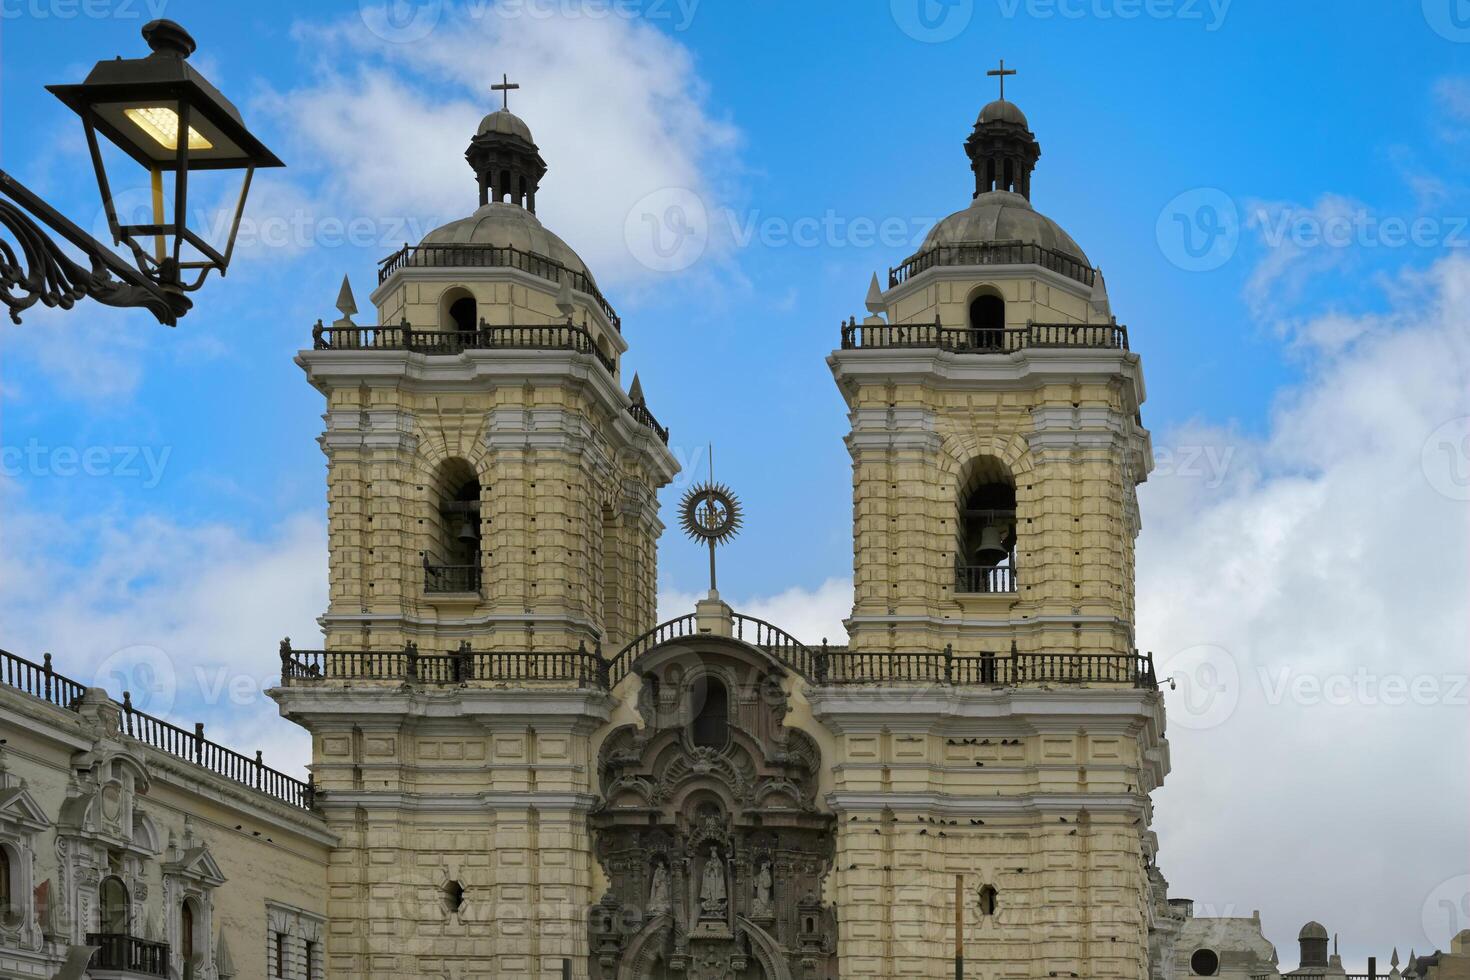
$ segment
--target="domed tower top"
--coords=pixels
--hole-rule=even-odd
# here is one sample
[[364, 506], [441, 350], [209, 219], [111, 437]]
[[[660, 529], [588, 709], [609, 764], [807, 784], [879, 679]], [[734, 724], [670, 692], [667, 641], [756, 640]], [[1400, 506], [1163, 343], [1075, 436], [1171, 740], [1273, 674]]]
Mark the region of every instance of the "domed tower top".
[[535, 214], [538, 186], [548, 169], [526, 123], [508, 110], [508, 93], [521, 87], [503, 75], [503, 81], [491, 88], [503, 95], [503, 107], [483, 118], [466, 152], [466, 158], [476, 175], [481, 207], [493, 203], [510, 203]]
[[989, 71], [987, 75], [1000, 77], [1001, 89], [1000, 98], [984, 107], [965, 146], [976, 176], [976, 197], [992, 191], [1011, 191], [1029, 200], [1031, 174], [1041, 154], [1041, 150], [1023, 112], [1003, 97], [1005, 77], [1017, 74], [1014, 69], [1006, 69], [1002, 59], [999, 69]]
[[1306, 924], [1299, 934], [1300, 956], [1300, 968], [1329, 966], [1328, 952], [1329, 936], [1327, 929], [1320, 923], [1313, 921]]

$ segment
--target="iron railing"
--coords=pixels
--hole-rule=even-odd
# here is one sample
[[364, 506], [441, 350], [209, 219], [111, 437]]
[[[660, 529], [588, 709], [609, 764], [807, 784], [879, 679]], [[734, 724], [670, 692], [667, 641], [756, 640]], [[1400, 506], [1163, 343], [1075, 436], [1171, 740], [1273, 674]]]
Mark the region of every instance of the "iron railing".
[[1008, 353], [1026, 349], [1069, 348], [1129, 350], [1127, 327], [1119, 324], [1030, 323], [1023, 327], [996, 329], [945, 327], [940, 322], [899, 324], [860, 324], [854, 318], [841, 325], [841, 349], [892, 349], [896, 348], [937, 349], [963, 353]]
[[573, 289], [592, 297], [614, 328], [621, 332], [620, 318], [588, 275], [541, 254], [516, 248], [474, 244], [436, 244], [405, 247], [380, 262], [379, 284], [386, 282], [394, 273], [406, 267], [443, 268], [512, 268], [558, 284], [566, 280]]
[[426, 594], [460, 594], [479, 593], [483, 579], [480, 564], [439, 564], [431, 563], [426, 556], [423, 561], [425, 581], [424, 587]]
[[[119, 732], [164, 753], [197, 765], [215, 774], [253, 789], [289, 805], [309, 810], [314, 804], [314, 787], [310, 780], [303, 782], [265, 765], [260, 751], [252, 758], [205, 739], [203, 724], [197, 724], [192, 732], [138, 710], [132, 705], [130, 692], [125, 692], [121, 706]], [[0, 649], [0, 683], [64, 709], [77, 711], [87, 686], [54, 672], [50, 653], [40, 665]]]
[[1038, 265], [1091, 287], [1095, 283], [1096, 273], [1090, 266], [1067, 253], [1036, 244], [1012, 241], [961, 243], [937, 246], [917, 254], [889, 272], [889, 288], [894, 287], [931, 268], [946, 266], [1022, 265]]
[[635, 402], [627, 409], [635, 421], [653, 431], [666, 446], [669, 442], [670, 430], [660, 425], [657, 419], [643, 402]]
[[198, 722], [191, 731], [136, 709], [132, 706], [130, 693], [125, 691], [122, 707], [121, 731], [126, 735], [167, 754], [186, 761], [294, 807], [312, 809], [315, 798], [314, 780], [302, 781], [264, 765], [262, 751], [252, 758], [204, 738], [204, 724]]
[[62, 708], [74, 709], [86, 690], [86, 686], [54, 672], [51, 653], [45, 653], [41, 666], [6, 651], [0, 651], [0, 682], [35, 697]]
[[97, 947], [90, 962], [89, 970], [109, 971], [164, 978], [168, 977], [169, 947], [167, 943], [151, 941], [123, 934], [103, 933], [88, 933], [86, 939], [87, 945]]
[[824, 649], [819, 662], [824, 666], [818, 682], [833, 685], [892, 683], [914, 683], [960, 686], [1014, 686], [1024, 684], [1070, 684], [1103, 683], [1157, 689], [1157, 681], [1152, 654], [1074, 653], [1027, 653], [1014, 650], [1003, 654], [956, 655], [949, 648], [941, 652], [876, 652]]
[[[1158, 689], [1152, 655], [1097, 653], [1025, 653], [1014, 650], [1003, 654], [956, 655], [952, 652], [866, 652], [826, 646], [808, 647], [773, 625], [751, 617], [735, 616], [734, 636], [770, 653], [777, 660], [816, 683], [833, 685], [926, 683], [959, 686], [1013, 686], [1025, 684], [1109, 684]], [[642, 654], [666, 643], [700, 634], [694, 614], [667, 622], [639, 637], [610, 659], [600, 649], [566, 652], [474, 651], [466, 644], [449, 654], [420, 654], [413, 642], [396, 651], [305, 651], [293, 649], [287, 640], [281, 646], [282, 679], [286, 686], [334, 680], [404, 681], [441, 685], [481, 682], [556, 682], [606, 690], [616, 689]]]
[[394, 325], [325, 326], [319, 319], [312, 329], [313, 345], [316, 350], [399, 350], [432, 355], [454, 354], [482, 350], [563, 350], [594, 356], [610, 374], [617, 368], [614, 359], [599, 348], [588, 331], [569, 323], [519, 326], [492, 326], [482, 322], [476, 330], [450, 330], [417, 328], [404, 321]]
[[399, 650], [358, 651], [348, 650], [295, 650], [287, 639], [280, 646], [282, 677], [284, 686], [320, 681], [349, 680], [374, 680], [445, 685], [485, 682], [495, 683], [546, 682], [572, 683], [578, 686], [608, 689], [607, 666], [600, 649], [569, 651], [474, 651], [467, 642], [451, 653], [423, 654], [412, 641]]
[[1007, 566], [983, 566], [957, 565], [955, 571], [956, 581], [955, 588], [956, 594], [1004, 594], [1017, 592], [1017, 576], [1014, 568]]

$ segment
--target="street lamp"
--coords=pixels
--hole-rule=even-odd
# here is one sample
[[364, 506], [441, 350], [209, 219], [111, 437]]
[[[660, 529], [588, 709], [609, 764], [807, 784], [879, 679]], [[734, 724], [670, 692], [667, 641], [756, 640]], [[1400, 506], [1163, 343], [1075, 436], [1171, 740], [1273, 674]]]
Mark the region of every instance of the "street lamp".
[[[68, 308], [85, 296], [111, 306], [145, 308], [170, 327], [193, 306], [186, 294], [200, 287], [211, 270], [226, 272], [255, 168], [284, 166], [246, 127], [237, 109], [186, 61], [196, 45], [184, 28], [169, 20], [154, 20], [141, 30], [152, 51], [147, 57], [99, 62], [81, 84], [47, 86], [49, 90], [81, 117], [114, 245], [126, 245], [134, 257], [132, 267], [0, 169], [0, 206], [0, 223], [16, 240], [19, 250], [0, 238], [0, 299], [18, 324], [21, 311], [37, 303]], [[187, 225], [190, 171], [243, 171], [243, 180], [227, 240], [218, 249]], [[151, 213], [140, 223], [118, 214], [99, 134], [149, 172]], [[75, 262], [32, 220], [33, 216], [87, 255], [90, 270]]]

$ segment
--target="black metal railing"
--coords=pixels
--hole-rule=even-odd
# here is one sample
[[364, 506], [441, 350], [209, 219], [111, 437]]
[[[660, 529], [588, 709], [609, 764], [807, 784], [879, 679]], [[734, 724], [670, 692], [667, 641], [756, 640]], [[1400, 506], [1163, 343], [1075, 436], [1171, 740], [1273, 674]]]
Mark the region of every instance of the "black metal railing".
[[168, 977], [169, 948], [167, 943], [150, 941], [123, 934], [103, 933], [88, 933], [86, 939], [87, 945], [97, 947], [89, 964], [91, 970], [111, 971], [163, 978]]
[[394, 273], [406, 267], [443, 268], [512, 268], [555, 283], [569, 282], [571, 288], [592, 297], [614, 328], [621, 332], [620, 318], [588, 275], [541, 254], [516, 248], [475, 244], [436, 244], [405, 247], [380, 262], [379, 284], [386, 282]]
[[917, 254], [889, 272], [889, 287], [894, 287], [931, 268], [944, 266], [1037, 265], [1089, 286], [1095, 285], [1096, 271], [1068, 253], [1036, 244], [1011, 241], [962, 243], [937, 246]]
[[[252, 758], [205, 739], [203, 724], [196, 724], [192, 732], [139, 710], [132, 705], [130, 692], [124, 692], [119, 723], [119, 732], [164, 753], [194, 764], [213, 773], [295, 807], [311, 809], [314, 803], [314, 787], [310, 779], [304, 782], [265, 765], [260, 751]], [[87, 685], [54, 672], [50, 653], [40, 665], [0, 649], [0, 683], [67, 710], [77, 710]]]
[[280, 648], [283, 684], [290, 686], [302, 682], [345, 680], [375, 680], [450, 685], [478, 682], [556, 682], [608, 689], [607, 666], [600, 649], [568, 651], [474, 651], [467, 642], [451, 653], [421, 653], [412, 641], [399, 650], [349, 651], [295, 650], [287, 639]]
[[1015, 568], [1007, 566], [985, 566], [957, 565], [955, 571], [956, 582], [954, 591], [958, 594], [1004, 594], [1017, 592], [1017, 580]]
[[951, 649], [940, 652], [872, 652], [830, 648], [821, 654], [822, 674], [819, 682], [834, 685], [889, 683], [916, 683], [959, 686], [1013, 686], [1025, 684], [1070, 684], [1103, 683], [1154, 689], [1158, 688], [1152, 654], [1074, 653], [1027, 653], [1014, 650], [1001, 654], [955, 655]]
[[253, 758], [208, 740], [204, 735], [205, 725], [197, 722], [192, 731], [133, 708], [130, 692], [125, 692], [122, 707], [121, 729], [124, 734], [167, 754], [192, 763], [215, 774], [248, 787], [291, 806], [311, 810], [316, 799], [313, 778], [303, 781], [264, 765], [262, 752], [257, 751]]
[[938, 349], [963, 353], [1008, 353], [1027, 349], [1066, 348], [1129, 350], [1127, 327], [1119, 324], [1030, 323], [1023, 327], [996, 329], [945, 327], [940, 322], [899, 324], [859, 324], [854, 317], [841, 325], [841, 345], [843, 349], [893, 349], [897, 348]]
[[660, 425], [657, 419], [643, 402], [635, 402], [627, 409], [635, 421], [653, 431], [666, 446], [669, 442], [670, 430]]
[[320, 320], [312, 328], [313, 345], [316, 350], [400, 350], [425, 354], [457, 354], [467, 351], [490, 350], [562, 350], [594, 356], [610, 374], [617, 368], [614, 359], [599, 348], [588, 331], [569, 323], [519, 326], [492, 326], [482, 322], [476, 330], [448, 330], [416, 328], [405, 321], [395, 325], [326, 326]]
[[0, 650], [0, 682], [35, 697], [62, 708], [74, 709], [86, 690], [84, 685], [54, 672], [51, 653], [44, 654], [43, 663], [39, 665], [6, 651]]
[[443, 564], [431, 563], [426, 556], [423, 561], [424, 579], [424, 587], [426, 594], [462, 594], [477, 593], [481, 590], [482, 576], [480, 564]]
[[[808, 647], [775, 626], [758, 619], [736, 615], [732, 624], [735, 637], [770, 653], [774, 658], [817, 684], [834, 685], [915, 683], [960, 686], [1014, 686], [1028, 684], [1103, 684], [1158, 689], [1152, 655], [1099, 653], [1025, 653], [1014, 650], [999, 654], [956, 655], [950, 650], [939, 652], [868, 652], [828, 646]], [[611, 658], [604, 658], [600, 649], [565, 652], [475, 651], [466, 644], [451, 654], [420, 654], [413, 642], [396, 651], [305, 651], [293, 649], [287, 640], [281, 646], [282, 678], [286, 686], [325, 681], [407, 681], [439, 685], [479, 682], [555, 682], [605, 690], [616, 689], [642, 654], [666, 643], [700, 634], [694, 614], [670, 621], [644, 634]]]

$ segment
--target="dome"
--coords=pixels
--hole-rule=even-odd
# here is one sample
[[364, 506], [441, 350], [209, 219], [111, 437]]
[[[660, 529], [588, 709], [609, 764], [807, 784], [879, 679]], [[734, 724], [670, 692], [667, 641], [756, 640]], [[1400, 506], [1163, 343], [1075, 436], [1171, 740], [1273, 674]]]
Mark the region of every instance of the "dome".
[[1016, 104], [1002, 99], [990, 103], [983, 108], [976, 124], [999, 122], [1013, 123], [1029, 129], [1029, 124], [1026, 117]]
[[424, 246], [456, 244], [513, 247], [548, 257], [595, 282], [585, 264], [575, 251], [558, 236], [544, 227], [535, 214], [517, 205], [506, 203], [491, 203], [481, 207], [469, 216], [446, 224], [430, 232], [420, 244]]
[[528, 125], [520, 118], [507, 110], [502, 109], [485, 116], [478, 127], [477, 136], [483, 136], [490, 133], [517, 136], [529, 143], [535, 143]]
[[1325, 926], [1317, 922], [1313, 921], [1306, 924], [1302, 929], [1299, 935], [1299, 941], [1309, 941], [1313, 940], [1326, 941], [1330, 938]]
[[1028, 199], [1019, 194], [1005, 191], [993, 191], [977, 196], [968, 208], [944, 219], [930, 231], [919, 251], [924, 252], [937, 246], [994, 242], [1018, 242], [1038, 245], [1061, 252], [1090, 267], [1086, 254], [1062, 228], [1050, 219], [1036, 211]]

